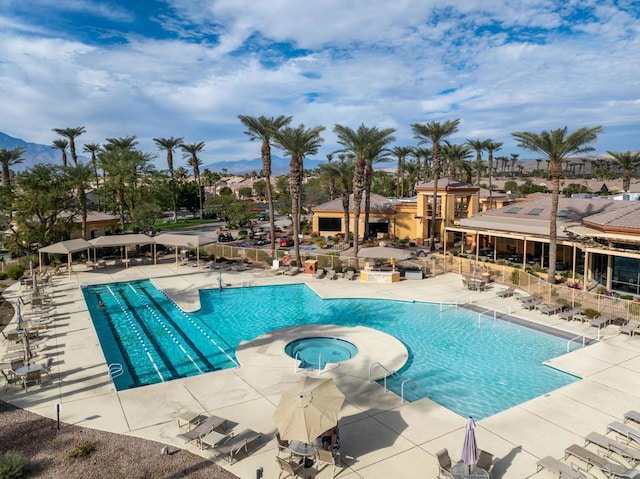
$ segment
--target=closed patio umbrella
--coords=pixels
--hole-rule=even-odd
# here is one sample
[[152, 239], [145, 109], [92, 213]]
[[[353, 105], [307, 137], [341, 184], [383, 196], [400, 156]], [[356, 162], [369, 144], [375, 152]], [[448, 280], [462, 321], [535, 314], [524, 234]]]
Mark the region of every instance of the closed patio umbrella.
[[338, 389], [332, 379], [317, 379], [306, 377], [304, 379], [282, 393], [281, 398], [273, 417], [282, 439], [287, 440], [295, 440], [307, 443], [312, 443], [324, 432], [337, 425], [340, 410], [345, 398], [344, 394]]
[[469, 471], [471, 471], [471, 466], [475, 465], [479, 456], [479, 452], [477, 446], [475, 434], [475, 424], [473, 418], [469, 417], [466, 423], [464, 440], [461, 457], [462, 462], [469, 466]]

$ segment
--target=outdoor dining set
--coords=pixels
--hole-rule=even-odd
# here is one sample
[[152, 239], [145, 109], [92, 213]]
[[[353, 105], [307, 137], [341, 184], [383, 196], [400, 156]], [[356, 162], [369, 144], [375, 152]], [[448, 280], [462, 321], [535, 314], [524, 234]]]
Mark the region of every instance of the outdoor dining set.
[[52, 295], [48, 288], [50, 281], [50, 276], [38, 276], [31, 267], [31, 273], [28, 277], [29, 281], [21, 281], [21, 296], [15, 301], [16, 317], [2, 332], [2, 344], [0, 344], [0, 373], [4, 381], [4, 387], [5, 391], [13, 386], [22, 388], [27, 393], [30, 386], [41, 385], [44, 377], [50, 377], [54, 358], [45, 354], [48, 344], [46, 335], [55, 320], [55, 308]]

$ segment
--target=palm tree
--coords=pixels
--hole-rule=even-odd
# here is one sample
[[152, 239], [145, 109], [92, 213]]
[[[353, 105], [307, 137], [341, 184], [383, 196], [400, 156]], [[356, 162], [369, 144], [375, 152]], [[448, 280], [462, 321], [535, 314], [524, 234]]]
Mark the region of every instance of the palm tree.
[[10, 167], [23, 162], [24, 160], [22, 156], [25, 150], [23, 147], [18, 147], [11, 150], [3, 148], [0, 149], [0, 162], [2, 169], [2, 182], [3, 186], [10, 190], [11, 186], [11, 174]]
[[58, 139], [53, 141], [53, 143], [54, 147], [59, 149], [61, 151], [62, 155], [62, 165], [65, 169], [68, 165], [66, 149], [68, 148], [69, 144], [68, 140], [64, 139]]
[[250, 141], [261, 141], [262, 176], [266, 180], [267, 197], [269, 213], [271, 251], [271, 257], [275, 258], [276, 255], [275, 250], [276, 246], [275, 239], [275, 219], [273, 193], [271, 181], [272, 168], [271, 167], [271, 143], [275, 133], [290, 123], [293, 117], [280, 115], [281, 116], [268, 118], [263, 115], [257, 118], [243, 115], [239, 115], [238, 117], [243, 125], [248, 129], [244, 133], [249, 136]]
[[477, 185], [480, 185], [481, 175], [483, 168], [482, 152], [486, 150], [487, 140], [471, 139], [466, 140], [467, 145], [476, 152], [476, 157], [475, 166], [477, 175], [476, 182]]
[[414, 148], [409, 146], [397, 146], [391, 149], [391, 153], [398, 159], [397, 176], [396, 193], [396, 197], [400, 198], [404, 197], [404, 167], [407, 156], [411, 154], [414, 150]]
[[184, 156], [187, 160], [188, 165], [192, 167], [194, 178], [198, 188], [199, 208], [199, 216], [201, 220], [203, 216], [203, 202], [199, 168], [202, 164], [202, 161], [198, 158], [198, 154], [204, 150], [205, 144], [204, 142], [197, 142], [199, 143], [185, 144], [181, 144], [180, 147], [182, 148]]
[[71, 156], [74, 165], [78, 165], [78, 158], [76, 152], [75, 142], [75, 138], [86, 132], [85, 127], [81, 126], [73, 128], [66, 128], [64, 129], [54, 128], [53, 131], [67, 139], [68, 139]]
[[[433, 157], [432, 156], [432, 149], [425, 147], [414, 147], [413, 150], [412, 155], [416, 159], [419, 169], [421, 165], [421, 159], [424, 159], [423, 166], [424, 164], [424, 174], [423, 178], [425, 182], [430, 178], [432, 173], [431, 166]], [[416, 179], [416, 185], [419, 180], [419, 176]]]
[[[97, 156], [100, 151], [102, 151], [101, 145], [97, 143], [89, 143], [84, 145], [83, 150], [86, 153], [91, 153], [91, 163], [95, 179], [96, 190], [99, 190], [100, 182], [98, 172], [98, 163]], [[98, 206], [98, 210], [101, 210], [99, 195], [97, 195]]]
[[386, 156], [385, 156], [388, 151], [386, 147], [390, 142], [395, 141], [395, 137], [390, 134], [396, 131], [393, 129], [380, 130], [380, 135], [372, 145], [369, 158], [367, 160], [365, 168], [365, 193], [364, 216], [364, 235], [368, 238], [370, 234], [369, 222], [371, 193], [373, 177], [373, 167], [374, 163], [388, 162], [392, 160]]
[[301, 267], [300, 244], [300, 231], [302, 180], [303, 178], [303, 160], [308, 155], [316, 154], [323, 140], [320, 134], [326, 129], [321, 126], [310, 128], [306, 128], [301, 124], [295, 128], [287, 126], [281, 128], [274, 132], [273, 139], [276, 146], [284, 151], [285, 154], [290, 156], [290, 168], [289, 185], [291, 200], [294, 248], [297, 267]]
[[448, 174], [450, 178], [457, 178], [457, 169], [463, 169], [467, 172], [470, 168], [471, 165], [463, 166], [463, 163], [467, 163], [466, 160], [470, 156], [472, 149], [469, 145], [463, 144], [453, 144], [445, 140], [442, 149], [442, 156], [448, 164], [449, 173]]
[[519, 154], [513, 153], [510, 155], [511, 168], [510, 169], [512, 178], [514, 175], [515, 167], [519, 158]]
[[492, 193], [493, 189], [492, 187], [493, 165], [493, 156], [494, 152], [500, 150], [503, 144], [504, 143], [499, 142], [495, 142], [491, 139], [487, 139], [485, 142], [485, 148], [488, 153], [489, 184], [489, 194], [488, 205], [487, 209], [489, 210], [493, 208], [493, 202]]
[[327, 168], [331, 170], [335, 178], [338, 179], [341, 187], [341, 198], [343, 210], [345, 242], [349, 244], [350, 226], [350, 188], [353, 184], [354, 163], [353, 159], [344, 154], [339, 154], [337, 162], [332, 162], [327, 165]]
[[421, 177], [422, 170], [420, 160], [410, 160], [404, 163], [404, 171], [407, 175], [407, 179], [410, 195], [413, 196], [417, 184]]
[[590, 127], [583, 127], [567, 135], [567, 127], [549, 131], [544, 131], [538, 134], [529, 132], [516, 132], [511, 134], [518, 142], [518, 146], [534, 152], [546, 155], [549, 163], [549, 170], [552, 186], [552, 198], [550, 216], [550, 231], [548, 280], [551, 284], [555, 283], [557, 236], [557, 218], [560, 187], [560, 180], [562, 176], [562, 163], [568, 156], [590, 151], [595, 148], [587, 145], [596, 141], [598, 133], [603, 131], [602, 126]]
[[173, 217], [173, 221], [177, 223], [177, 195], [174, 171], [173, 153], [175, 149], [181, 145], [183, 141], [183, 137], [177, 138], [171, 137], [169, 138], [154, 138], [153, 140], [161, 151], [166, 151], [167, 157], [167, 161], [170, 177], [170, 183], [172, 195]]
[[438, 181], [440, 173], [440, 143], [447, 137], [457, 132], [460, 119], [454, 120], [448, 120], [442, 123], [433, 121], [426, 124], [420, 124], [416, 123], [412, 125], [414, 137], [419, 140], [419, 145], [431, 142], [432, 148], [433, 190], [432, 209], [432, 216], [430, 226], [430, 251], [436, 251], [435, 240], [437, 203], [438, 198], [437, 193]]
[[91, 167], [87, 164], [79, 163], [74, 166], [69, 168], [63, 168], [63, 173], [65, 173], [70, 180], [76, 191], [77, 205], [80, 211], [81, 223], [81, 232], [82, 238], [86, 240], [88, 239], [87, 222], [87, 204], [86, 189], [88, 188], [92, 174]]
[[344, 148], [338, 151], [344, 152], [352, 156], [355, 161], [354, 167], [353, 188], [354, 242], [354, 257], [357, 257], [359, 244], [359, 220], [361, 211], [363, 194], [366, 186], [366, 171], [367, 161], [375, 156], [373, 153], [378, 149], [381, 143], [387, 144], [394, 139], [390, 136], [393, 129], [381, 130], [375, 127], [370, 128], [361, 123], [356, 131], [348, 127], [340, 125], [335, 125], [333, 132], [337, 135], [338, 141]]
[[606, 151], [612, 157], [614, 165], [621, 169], [623, 174], [623, 191], [628, 192], [632, 178], [637, 169], [640, 165], [640, 152], [633, 152], [629, 151], [623, 152]]

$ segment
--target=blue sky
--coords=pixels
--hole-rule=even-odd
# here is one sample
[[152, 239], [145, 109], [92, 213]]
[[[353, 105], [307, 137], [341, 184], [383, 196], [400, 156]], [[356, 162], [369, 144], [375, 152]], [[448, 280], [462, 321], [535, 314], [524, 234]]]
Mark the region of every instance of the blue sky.
[[103, 142], [108, 137], [137, 135], [141, 150], [155, 152], [154, 137], [184, 137], [186, 142], [206, 142], [203, 163], [259, 157], [259, 146], [246, 137], [236, 115], [293, 115], [293, 125], [326, 126], [325, 141], [318, 159], [338, 148], [332, 131], [333, 125], [395, 127], [398, 145], [415, 145], [410, 124], [460, 118], [460, 130], [451, 142], [489, 138], [505, 143], [498, 155], [516, 153], [526, 159], [534, 156], [516, 147], [511, 132], [602, 125], [606, 129], [595, 146], [597, 152], [640, 150], [640, 2], [636, 0], [327, 0], [178, 0], [172, 1], [0, 0], [0, 96], [2, 104], [0, 131], [33, 142], [48, 144], [57, 137], [50, 129], [83, 126], [88, 130], [78, 143]]

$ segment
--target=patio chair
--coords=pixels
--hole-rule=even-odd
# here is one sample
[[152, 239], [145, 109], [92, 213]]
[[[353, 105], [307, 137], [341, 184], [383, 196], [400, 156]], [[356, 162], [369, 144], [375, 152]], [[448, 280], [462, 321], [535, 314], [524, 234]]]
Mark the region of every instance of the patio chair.
[[299, 477], [302, 478], [303, 464], [298, 464], [284, 459], [276, 456], [276, 460], [278, 464], [280, 469], [280, 473], [278, 477], [280, 479], [283, 473], [286, 474], [284, 477], [290, 477], [294, 479]]
[[177, 434], [177, 438], [185, 440], [186, 443], [199, 440], [214, 429], [221, 427], [226, 423], [226, 419], [213, 415], [208, 417], [196, 426], [194, 429]]
[[42, 383], [41, 370], [36, 370], [34, 371], [30, 371], [25, 375], [21, 377], [23, 386], [26, 392], [28, 392], [28, 386], [31, 384], [36, 384], [41, 385]]
[[636, 334], [640, 334], [640, 321], [630, 320], [628, 322], [620, 327], [619, 332], [625, 334], [632, 336]]
[[612, 431], [626, 438], [628, 443], [629, 442], [633, 441], [636, 445], [640, 445], [640, 430], [631, 427], [624, 424], [620, 422], [616, 421], [609, 424], [608, 423], [606, 432], [607, 434]]
[[44, 373], [48, 376], [51, 377], [51, 369], [54, 361], [54, 357], [49, 357], [42, 363], [40, 363], [43, 368], [42, 371]]
[[354, 270], [347, 270], [344, 275], [344, 279], [349, 280], [354, 280], [356, 276], [356, 274]]
[[624, 419], [624, 423], [626, 423], [630, 421], [640, 424], [640, 411], [630, 410], [625, 413], [623, 417]]
[[[331, 450], [318, 449], [317, 454], [317, 466], [323, 465], [325, 467], [331, 466], [332, 468], [331, 478], [335, 478], [336, 458]], [[338, 454], [338, 464], [340, 463], [339, 456], [339, 451]]]
[[293, 453], [289, 447], [289, 441], [287, 440], [282, 439], [279, 432], [276, 432], [275, 436], [276, 442], [277, 440], [278, 451], [277, 455], [278, 457], [281, 452], [285, 453], [290, 458], [292, 457]]
[[539, 472], [544, 469], [549, 471], [562, 479], [587, 479], [588, 476], [585, 475], [580, 471], [573, 468], [569, 465], [558, 460], [550, 456], [547, 456], [537, 462], [537, 471]]
[[609, 438], [608, 437], [598, 433], [592, 432], [585, 437], [585, 445], [593, 444], [605, 450], [610, 454], [616, 454], [633, 465], [635, 466], [640, 464], [640, 449], [634, 448], [621, 443]]
[[561, 320], [562, 319], [569, 321], [572, 320], [579, 314], [583, 314], [583, 310], [582, 310], [578, 308], [573, 308], [568, 310], [560, 312], [558, 316]]
[[225, 438], [222, 442], [212, 448], [215, 451], [221, 456], [226, 456], [231, 466], [239, 453], [243, 450], [248, 455], [248, 446], [262, 437], [262, 434], [250, 429], [247, 429], [237, 434], [231, 434]]
[[336, 279], [336, 271], [332, 269], [328, 269], [330, 270], [327, 270], [325, 278], [329, 280], [333, 280]]
[[491, 470], [493, 463], [494, 458], [492, 454], [487, 452], [483, 450], [479, 450], [479, 456], [477, 461], [476, 466], [488, 472], [491, 478]]
[[437, 478], [453, 479], [453, 476], [451, 472], [452, 465], [452, 461], [449, 454], [447, 449], [445, 448], [435, 453], [438, 460], [438, 464], [439, 468]]
[[513, 296], [515, 292], [515, 286], [510, 286], [506, 289], [501, 290], [496, 293], [496, 296], [501, 298], [505, 298]]
[[5, 369], [0, 369], [0, 373], [1, 373], [5, 380], [5, 386], [4, 390], [6, 391], [11, 385], [21, 385], [23, 380], [19, 377], [11, 375], [11, 376], [7, 375], [4, 370]]
[[550, 316], [557, 313], [561, 312], [564, 307], [563, 305], [558, 304], [540, 303], [535, 306], [536, 309], [540, 312], [544, 314], [546, 314]]
[[632, 468], [628, 468], [620, 464], [610, 461], [605, 458], [600, 456], [594, 452], [576, 444], [573, 444], [565, 449], [565, 459], [572, 456], [586, 463], [588, 469], [591, 467], [595, 467], [601, 471], [607, 477], [615, 477], [631, 479], [640, 477], [640, 471], [636, 470]]
[[599, 329], [607, 326], [614, 321], [614, 318], [610, 316], [605, 315], [601, 315], [601, 316], [592, 319], [589, 326], [596, 327]]

